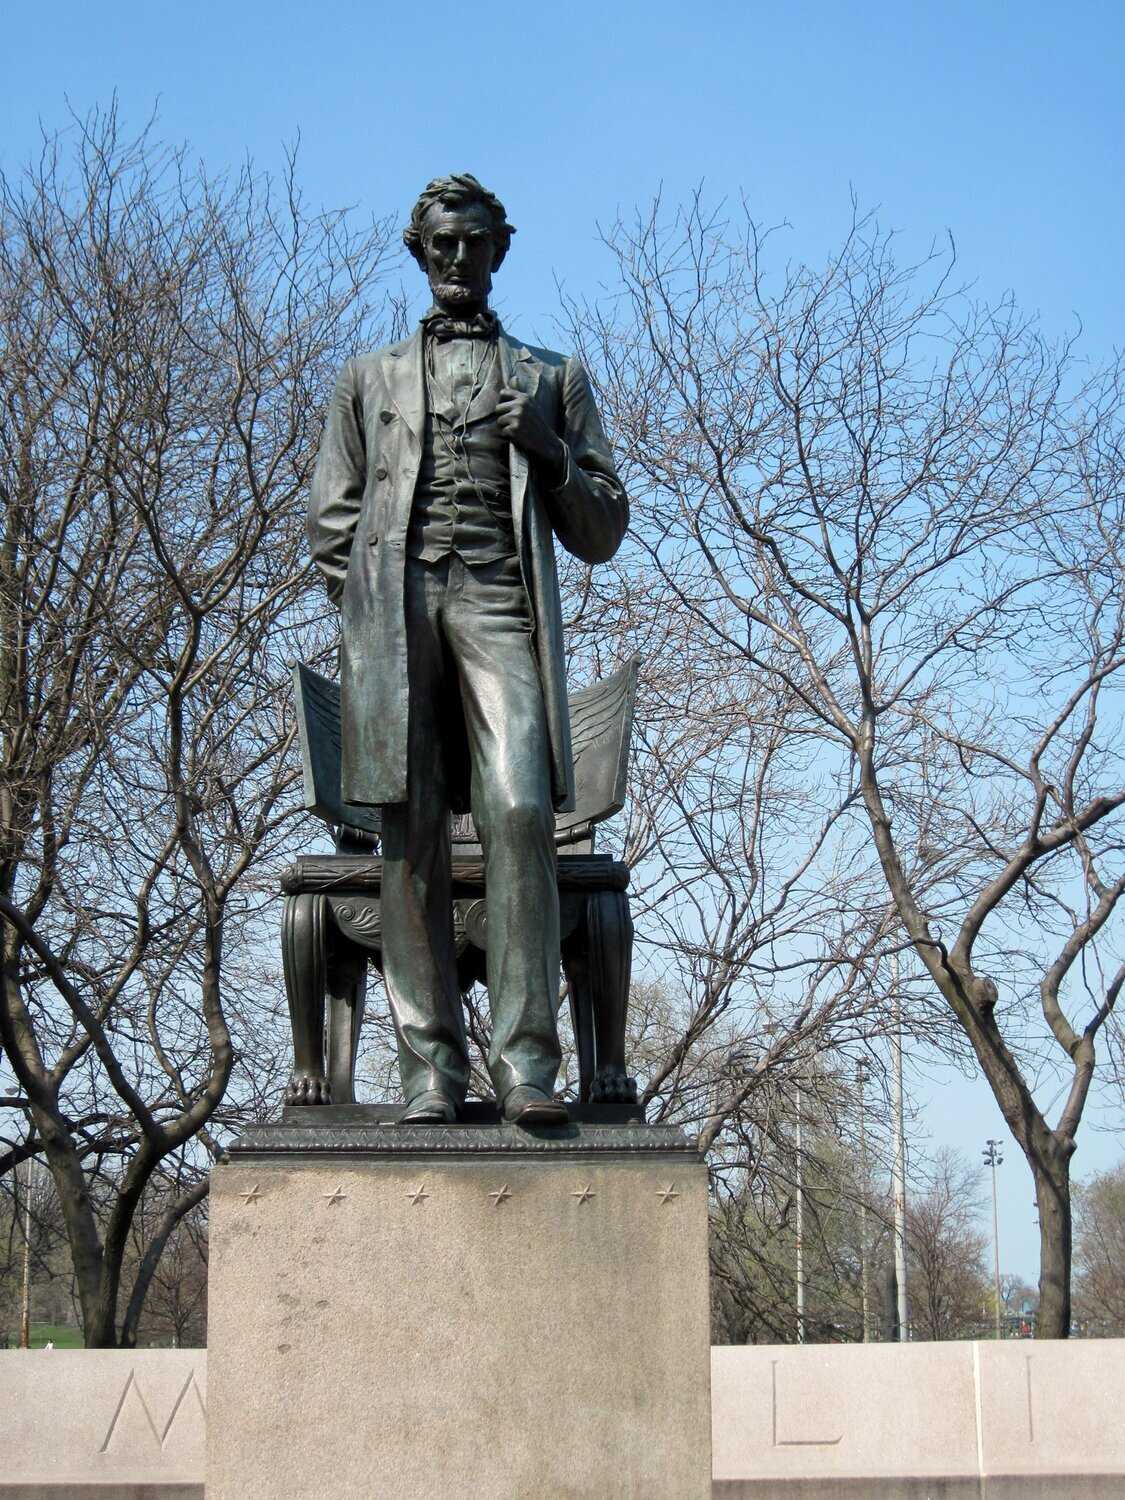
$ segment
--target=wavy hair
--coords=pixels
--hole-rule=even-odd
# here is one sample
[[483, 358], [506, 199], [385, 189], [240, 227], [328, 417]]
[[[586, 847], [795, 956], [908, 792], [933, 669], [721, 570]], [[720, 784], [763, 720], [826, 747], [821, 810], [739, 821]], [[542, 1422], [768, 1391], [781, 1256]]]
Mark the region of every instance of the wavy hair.
[[492, 219], [492, 234], [495, 247], [492, 270], [498, 269], [507, 252], [516, 227], [507, 222], [506, 210], [498, 198], [469, 173], [456, 173], [432, 180], [418, 198], [412, 210], [410, 223], [403, 233], [404, 244], [421, 267], [426, 270], [423, 243], [423, 229], [427, 212], [436, 205], [451, 208], [463, 208], [478, 202], [484, 206]]

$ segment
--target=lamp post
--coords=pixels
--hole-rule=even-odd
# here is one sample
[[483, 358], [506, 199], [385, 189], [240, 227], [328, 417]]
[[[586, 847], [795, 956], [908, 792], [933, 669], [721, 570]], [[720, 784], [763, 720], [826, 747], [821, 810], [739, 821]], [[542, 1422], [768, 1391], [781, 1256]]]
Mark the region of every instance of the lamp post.
[[[799, 1071], [795, 1078], [796, 1126], [795, 1130], [796, 1202], [795, 1246], [796, 1264], [796, 1328], [797, 1342], [803, 1344], [806, 1340], [806, 1283], [804, 1257], [804, 1176], [802, 1111], [803, 1107], [801, 1078]], [[772, 1038], [779, 1028], [779, 1023], [771, 1022], [763, 1027], [765, 1035]]]
[[867, 1205], [868, 1164], [865, 1119], [865, 1086], [868, 1075], [868, 1064], [864, 1058], [857, 1063], [856, 1074], [858, 1094], [861, 1165], [860, 1238], [862, 1321], [862, 1336], [864, 1344], [870, 1340]]
[[32, 1182], [30, 1169], [31, 1161], [30, 1157], [26, 1165], [24, 1188], [24, 1210], [21, 1309], [19, 1348], [30, 1349], [30, 1279], [31, 1221], [31, 1204]]
[[901, 995], [899, 989], [899, 962], [897, 953], [892, 956], [892, 981], [894, 1005], [894, 1024], [892, 1030], [893, 1064], [893, 1120], [894, 1142], [893, 1165], [894, 1231], [895, 1264], [897, 1288], [898, 1341], [905, 1342], [909, 1336], [906, 1243], [906, 1154], [904, 1122], [902, 1031]]
[[1000, 1264], [998, 1230], [998, 1208], [996, 1168], [1003, 1163], [1003, 1157], [1000, 1153], [1001, 1142], [990, 1138], [982, 1155], [986, 1165], [991, 1168], [992, 1182], [993, 1217], [995, 1314], [995, 1338], [999, 1340], [1001, 1336], [1001, 1303]]
[[805, 1281], [803, 1247], [804, 1213], [802, 1110], [801, 1084], [798, 1076], [796, 1087], [796, 1254], [797, 1340], [801, 1345], [806, 1341], [805, 1312]]

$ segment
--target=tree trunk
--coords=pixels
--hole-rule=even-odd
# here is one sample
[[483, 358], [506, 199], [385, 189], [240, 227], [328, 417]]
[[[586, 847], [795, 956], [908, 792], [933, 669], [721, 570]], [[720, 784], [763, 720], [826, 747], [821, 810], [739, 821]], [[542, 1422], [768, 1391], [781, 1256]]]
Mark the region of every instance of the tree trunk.
[[135, 1347], [140, 1319], [152, 1280], [168, 1240], [185, 1215], [205, 1198], [209, 1190], [209, 1178], [205, 1178], [175, 1200], [164, 1213], [150, 1242], [146, 1248], [137, 1271], [121, 1329], [120, 1346], [130, 1348]]
[[1069, 1161], [1065, 1159], [1050, 1168], [1040, 1166], [1034, 1169], [1040, 1229], [1040, 1300], [1036, 1337], [1041, 1338], [1069, 1338], [1071, 1319], [1071, 1281], [1072, 1235], [1071, 1196]]
[[82, 1164], [56, 1107], [52, 1111], [33, 1107], [32, 1116], [41, 1139], [65, 1226], [78, 1293], [86, 1347], [111, 1347], [113, 1342], [112, 1330], [108, 1344], [93, 1342], [99, 1328], [99, 1301], [103, 1269], [103, 1253]]
[[103, 1286], [93, 1300], [91, 1308], [84, 1321], [84, 1342], [87, 1349], [96, 1348], [111, 1349], [117, 1347], [116, 1328], [116, 1298], [111, 1296], [107, 1288]]

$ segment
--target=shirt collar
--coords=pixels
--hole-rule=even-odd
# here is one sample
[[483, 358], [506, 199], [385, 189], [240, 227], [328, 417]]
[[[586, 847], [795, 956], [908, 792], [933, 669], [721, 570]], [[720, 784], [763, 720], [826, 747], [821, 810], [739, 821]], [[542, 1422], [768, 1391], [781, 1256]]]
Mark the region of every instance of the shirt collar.
[[434, 306], [421, 320], [421, 327], [426, 336], [443, 340], [451, 338], [496, 338], [500, 330], [499, 320], [491, 310], [486, 309], [470, 317], [458, 318]]

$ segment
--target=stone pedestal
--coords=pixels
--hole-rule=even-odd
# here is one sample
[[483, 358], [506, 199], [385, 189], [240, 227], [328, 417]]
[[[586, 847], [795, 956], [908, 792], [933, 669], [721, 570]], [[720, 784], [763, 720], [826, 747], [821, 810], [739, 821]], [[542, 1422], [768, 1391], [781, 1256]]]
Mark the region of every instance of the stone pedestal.
[[288, 1111], [282, 1126], [254, 1128], [212, 1174], [210, 1234], [208, 1500], [462, 1499], [708, 1500], [711, 1484], [706, 1172], [698, 1155], [674, 1127], [585, 1124], [532, 1134], [506, 1125], [394, 1126], [355, 1109]]

